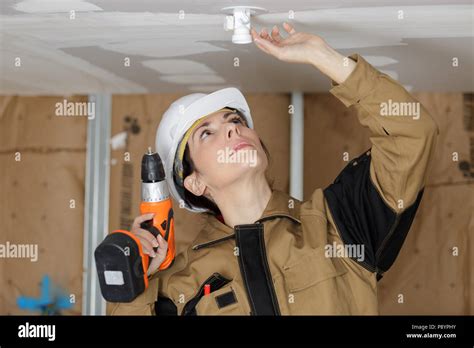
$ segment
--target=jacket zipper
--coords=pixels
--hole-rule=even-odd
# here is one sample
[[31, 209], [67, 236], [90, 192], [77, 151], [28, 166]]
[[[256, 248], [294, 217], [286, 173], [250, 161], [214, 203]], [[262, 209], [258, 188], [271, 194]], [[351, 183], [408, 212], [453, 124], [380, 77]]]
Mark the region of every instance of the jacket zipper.
[[234, 234], [221, 238], [207, 242], [195, 245], [192, 248], [192, 250], [196, 250], [195, 251], [205, 247], [211, 246], [217, 244], [221, 242], [235, 238], [235, 234]]
[[[235, 238], [235, 234], [233, 234], [228, 236], [214, 240], [195, 245], [192, 248], [194, 251], [217, 244], [224, 241]], [[256, 220], [255, 224], [256, 223], [261, 223], [268, 220], [278, 217], [284, 217], [289, 218], [294, 221], [299, 223], [301, 222], [297, 219], [289, 215], [283, 214], [275, 214], [277, 215], [272, 215]]]

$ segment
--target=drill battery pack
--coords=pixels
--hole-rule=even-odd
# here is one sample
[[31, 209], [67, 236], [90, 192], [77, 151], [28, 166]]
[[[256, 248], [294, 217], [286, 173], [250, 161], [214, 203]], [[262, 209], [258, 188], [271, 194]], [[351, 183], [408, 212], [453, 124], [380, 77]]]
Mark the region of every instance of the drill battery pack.
[[144, 254], [140, 243], [137, 237], [130, 232], [123, 230], [116, 230], [109, 234], [99, 246], [95, 250], [95, 257], [101, 292], [105, 300], [111, 302], [131, 302], [148, 287], [148, 281], [147, 272], [149, 260], [148, 255]]

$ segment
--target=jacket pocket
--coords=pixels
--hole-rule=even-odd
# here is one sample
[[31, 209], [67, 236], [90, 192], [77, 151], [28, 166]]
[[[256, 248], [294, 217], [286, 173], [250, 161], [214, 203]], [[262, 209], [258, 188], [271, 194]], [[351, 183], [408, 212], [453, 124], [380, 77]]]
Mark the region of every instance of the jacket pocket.
[[294, 262], [289, 263], [283, 267], [284, 279], [288, 293], [289, 312], [292, 314], [322, 314], [326, 315], [337, 314], [350, 314], [353, 303], [353, 297], [349, 282], [346, 276], [347, 270], [342, 261], [337, 258], [329, 258], [325, 256], [324, 247], [320, 247], [310, 251]]
[[232, 281], [225, 286], [202, 297], [196, 306], [197, 315], [243, 315], [247, 314], [244, 309], [240, 292]]
[[[185, 304], [182, 315], [207, 315], [238, 314], [245, 314], [243, 308], [242, 309], [241, 297], [235, 286], [230, 279], [228, 279], [216, 272], [202, 283], [195, 296]], [[210, 284], [210, 294], [204, 296], [204, 287], [206, 284]]]

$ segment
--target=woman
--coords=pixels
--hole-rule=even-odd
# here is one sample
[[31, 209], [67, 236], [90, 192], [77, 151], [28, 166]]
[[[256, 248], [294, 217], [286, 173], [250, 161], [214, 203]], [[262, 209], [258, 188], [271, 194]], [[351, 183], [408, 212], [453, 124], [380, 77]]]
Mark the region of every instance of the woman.
[[[357, 54], [347, 58], [338, 53], [318, 36], [298, 32], [286, 22], [283, 26], [289, 37], [283, 38], [275, 26], [270, 35], [263, 30], [259, 35], [252, 29], [255, 44], [264, 52], [286, 62], [311, 64], [332, 80], [331, 93], [349, 107], [354, 108], [362, 125], [369, 127], [372, 133], [370, 150], [350, 162], [329, 187], [315, 190], [308, 201], [300, 202], [281, 192], [271, 189], [265, 176], [268, 160], [267, 153], [256, 132], [245, 99], [234, 89], [221, 90], [206, 96], [196, 94], [182, 98], [169, 109], [161, 121], [157, 136], [157, 149], [164, 160], [172, 196], [193, 212], [206, 212], [207, 223], [189, 249], [177, 256], [173, 265], [167, 270], [157, 271], [167, 251], [167, 242], [139, 228], [140, 223], [153, 217], [147, 214], [136, 218], [131, 229], [140, 239], [146, 252], [154, 257], [149, 270], [150, 287], [132, 302], [115, 304], [112, 314], [177, 314], [182, 315], [205, 314], [277, 315], [282, 314], [378, 314], [376, 282], [393, 263], [403, 243], [421, 199], [429, 162], [432, 156], [438, 131], [436, 124], [422, 106], [417, 115], [381, 112], [384, 103], [420, 106], [397, 82], [375, 69]], [[247, 153], [247, 161], [235, 161]], [[170, 109], [180, 107], [182, 115]], [[205, 293], [205, 287], [210, 287], [210, 294]], [[248, 161], [253, 153], [255, 162]]]

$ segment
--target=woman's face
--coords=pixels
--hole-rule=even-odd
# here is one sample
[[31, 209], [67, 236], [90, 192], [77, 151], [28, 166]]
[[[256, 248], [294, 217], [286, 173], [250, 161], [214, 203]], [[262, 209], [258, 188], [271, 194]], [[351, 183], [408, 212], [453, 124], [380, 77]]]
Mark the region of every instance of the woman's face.
[[268, 164], [268, 160], [256, 132], [252, 129], [248, 128], [244, 119], [237, 114], [229, 110], [223, 110], [210, 115], [203, 119], [193, 131], [188, 140], [190, 155], [196, 169], [192, 174], [185, 178], [184, 184], [187, 189], [197, 196], [210, 193], [215, 190], [219, 190], [235, 182], [264, 172]]

